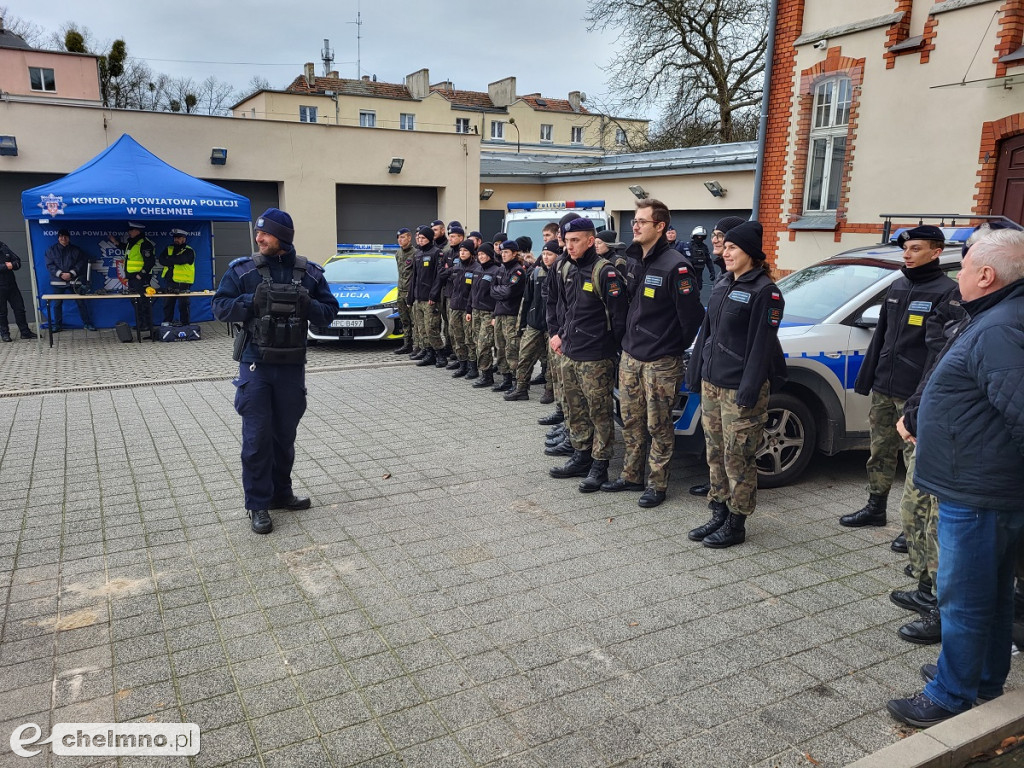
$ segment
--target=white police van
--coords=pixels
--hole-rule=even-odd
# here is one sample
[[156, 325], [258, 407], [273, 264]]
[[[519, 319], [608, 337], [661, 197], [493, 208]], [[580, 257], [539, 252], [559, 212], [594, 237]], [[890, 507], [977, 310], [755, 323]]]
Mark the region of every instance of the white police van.
[[513, 240], [524, 235], [529, 236], [537, 250], [543, 242], [543, 227], [550, 223], [557, 223], [568, 212], [574, 212], [593, 221], [598, 232], [608, 229], [614, 229], [614, 217], [607, 212], [604, 200], [580, 200], [576, 201], [535, 201], [507, 202], [503, 230]]
[[[841, 451], [869, 448], [868, 397], [854, 393], [853, 387], [872, 336], [887, 289], [901, 275], [902, 251], [894, 240], [904, 229], [897, 230], [888, 243], [847, 251], [783, 277], [777, 283], [785, 299], [785, 311], [778, 335], [787, 363], [788, 382], [770, 397], [768, 419], [756, 457], [760, 488], [773, 488], [793, 483], [806, 468], [816, 450], [831, 456]], [[677, 449], [686, 453], [701, 453], [705, 449], [699, 394], [690, 393], [682, 386], [674, 414]], [[962, 244], [974, 229], [968, 227], [942, 227], [948, 243], [939, 263], [953, 280], [960, 267]]]

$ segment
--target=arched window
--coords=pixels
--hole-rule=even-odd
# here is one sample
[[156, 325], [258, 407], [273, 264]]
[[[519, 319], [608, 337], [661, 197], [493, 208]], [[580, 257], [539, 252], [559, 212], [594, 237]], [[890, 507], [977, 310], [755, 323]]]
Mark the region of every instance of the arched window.
[[832, 77], [815, 84], [809, 141], [808, 173], [805, 186], [806, 194], [804, 204], [804, 212], [836, 211], [839, 201], [843, 168], [845, 160], [852, 93], [852, 86], [850, 77]]

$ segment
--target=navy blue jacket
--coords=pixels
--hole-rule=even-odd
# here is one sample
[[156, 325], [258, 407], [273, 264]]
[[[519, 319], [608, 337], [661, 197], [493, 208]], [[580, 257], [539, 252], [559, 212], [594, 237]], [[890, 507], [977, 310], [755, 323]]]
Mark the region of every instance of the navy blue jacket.
[[453, 266], [445, 268], [442, 280], [450, 286], [449, 297], [449, 305], [452, 310], [458, 310], [464, 313], [469, 313], [471, 308], [471, 295], [474, 272], [479, 263], [472, 257], [465, 262], [460, 258], [456, 258]]
[[[21, 261], [19, 256], [9, 249], [5, 243], [0, 242], [0, 287], [12, 287], [17, 286], [16, 277], [13, 272], [21, 268]], [[6, 266], [7, 262], [11, 262], [12, 268], [10, 269]]]
[[[253, 307], [254, 292], [263, 279], [251, 257], [242, 257], [231, 262], [223, 277], [212, 301], [213, 315], [218, 321], [244, 323], [255, 318]], [[308, 321], [316, 326], [329, 326], [339, 312], [339, 305], [324, 277], [323, 267], [309, 261], [301, 283], [309, 291], [310, 301]], [[266, 257], [273, 282], [292, 283], [296, 253], [293, 247], [283, 255]], [[243, 352], [241, 362], [258, 363], [262, 361], [262, 354], [258, 346], [251, 340]]]
[[1024, 278], [993, 293], [961, 305], [970, 318], [934, 368], [922, 395], [917, 422], [918, 432], [915, 486], [945, 502], [986, 509], [1021, 512], [1021, 480], [1024, 476]]
[[439, 250], [432, 245], [424, 249], [417, 248], [414, 259], [414, 266], [408, 294], [416, 301], [431, 301], [438, 303], [441, 299], [441, 274], [443, 270], [443, 258]]
[[[45, 254], [46, 267], [50, 277], [50, 284], [59, 286], [68, 284], [78, 279], [84, 280], [88, 267], [88, 258], [84, 251], [72, 243], [65, 247], [58, 242], [48, 248]], [[71, 273], [71, 280], [66, 282], [59, 277], [63, 273]]]

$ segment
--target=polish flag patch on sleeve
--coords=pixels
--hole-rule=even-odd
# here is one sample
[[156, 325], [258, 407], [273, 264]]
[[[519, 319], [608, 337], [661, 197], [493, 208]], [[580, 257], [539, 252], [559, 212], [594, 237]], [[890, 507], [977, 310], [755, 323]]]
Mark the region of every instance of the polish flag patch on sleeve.
[[774, 300], [779, 300], [781, 299], [781, 295], [778, 291], [773, 291], [770, 297]]

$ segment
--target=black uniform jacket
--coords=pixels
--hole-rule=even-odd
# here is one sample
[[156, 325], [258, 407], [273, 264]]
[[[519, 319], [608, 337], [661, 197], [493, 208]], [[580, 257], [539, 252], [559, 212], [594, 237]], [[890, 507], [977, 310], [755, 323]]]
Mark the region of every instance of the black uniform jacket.
[[561, 288], [560, 274], [562, 265], [570, 257], [564, 252], [557, 257], [547, 274], [546, 317], [549, 336], [559, 335], [563, 323], [565, 310], [564, 297]]
[[611, 263], [601, 269], [596, 285], [593, 280], [593, 269], [598, 257], [595, 249], [591, 246], [578, 262], [572, 262], [565, 280], [558, 274], [555, 281], [564, 299], [565, 313], [560, 335], [563, 354], [575, 361], [595, 361], [617, 357], [625, 330], [628, 302], [625, 280]]
[[501, 264], [491, 288], [491, 296], [495, 301], [494, 316], [518, 316], [526, 281], [526, 270], [519, 261], [514, 260]]
[[528, 325], [536, 330], [544, 332], [547, 328], [546, 315], [547, 308], [548, 270], [539, 259], [527, 275], [519, 327], [524, 328]]
[[948, 319], [947, 305], [958, 285], [943, 272], [937, 260], [920, 267], [902, 270], [904, 274], [892, 284], [886, 294], [879, 320], [853, 388], [859, 394], [868, 395], [872, 390], [889, 397], [906, 400], [914, 393], [929, 363], [943, 348], [945, 341], [943, 326]]
[[440, 301], [441, 292], [440, 277], [442, 265], [442, 258], [438, 248], [429, 245], [426, 249], [417, 249], [414, 259], [413, 270], [409, 293], [415, 301]]
[[737, 391], [737, 404], [742, 407], [754, 407], [764, 382], [771, 380], [775, 384], [785, 379], [785, 361], [777, 335], [784, 311], [784, 301], [778, 288], [761, 267], [756, 267], [737, 278], [728, 272], [715, 283], [710, 297], [708, 310], [700, 329], [686, 373], [686, 386], [692, 391], [697, 391], [702, 380], [719, 387]]
[[[704, 317], [704, 312], [692, 267], [681, 253], [670, 245], [662, 236], [642, 258], [627, 316], [626, 328], [622, 343], [622, 349], [638, 361], [649, 362], [667, 356], [681, 356], [694, 340]], [[629, 247], [635, 257], [643, 249], [637, 242]]]
[[[8, 248], [5, 243], [0, 242], [0, 287], [8, 287], [16, 285], [16, 277], [13, 272], [21, 268], [21, 262], [20, 257]], [[9, 270], [6, 263], [10, 262], [12, 266]]]
[[474, 271], [479, 265], [474, 257], [466, 261], [459, 259], [446, 271], [446, 279], [451, 288], [449, 303], [450, 308], [466, 313], [470, 311], [471, 292], [473, 283]]
[[479, 262], [474, 272], [471, 295], [471, 305], [472, 311], [480, 310], [493, 313], [496, 303], [491, 294], [491, 288], [498, 276], [498, 272], [501, 268], [495, 260], [490, 260], [485, 264]]

